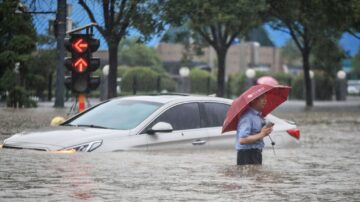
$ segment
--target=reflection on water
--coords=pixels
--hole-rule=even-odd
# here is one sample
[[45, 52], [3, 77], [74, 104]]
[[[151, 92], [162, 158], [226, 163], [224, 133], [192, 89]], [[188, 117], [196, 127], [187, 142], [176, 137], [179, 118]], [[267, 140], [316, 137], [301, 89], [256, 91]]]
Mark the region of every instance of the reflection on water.
[[338, 121], [332, 122], [326, 121], [313, 124], [306, 118], [296, 120], [300, 126], [302, 132], [301, 147], [290, 149], [276, 149], [276, 155], [269, 149], [263, 152], [263, 166], [235, 166], [236, 154], [234, 150], [200, 151], [132, 152], [102, 153], [52, 154], [34, 151], [0, 150], [0, 195], [1, 201], [37, 201], [41, 200], [52, 201], [148, 201], [241, 201], [355, 201], [360, 199], [360, 190], [357, 185], [360, 180], [360, 138], [359, 133], [360, 127], [359, 123]]

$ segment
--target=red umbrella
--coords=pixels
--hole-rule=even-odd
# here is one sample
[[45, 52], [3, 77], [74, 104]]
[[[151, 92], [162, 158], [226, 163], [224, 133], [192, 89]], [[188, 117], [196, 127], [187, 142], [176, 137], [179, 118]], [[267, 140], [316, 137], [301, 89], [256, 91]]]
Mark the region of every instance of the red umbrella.
[[282, 103], [286, 101], [289, 93], [290, 87], [286, 86], [278, 85], [273, 85], [259, 84], [252, 87], [246, 91], [233, 101], [233, 102], [227, 113], [226, 117], [223, 124], [222, 133], [230, 131], [236, 130], [238, 122], [242, 113], [246, 111], [250, 102], [257, 98], [266, 93], [266, 98], [267, 102], [264, 108], [261, 112], [264, 117]]
[[277, 85], [279, 84], [277, 80], [274, 78], [270, 76], [263, 76], [257, 79], [257, 84], [264, 84], [273, 85]]

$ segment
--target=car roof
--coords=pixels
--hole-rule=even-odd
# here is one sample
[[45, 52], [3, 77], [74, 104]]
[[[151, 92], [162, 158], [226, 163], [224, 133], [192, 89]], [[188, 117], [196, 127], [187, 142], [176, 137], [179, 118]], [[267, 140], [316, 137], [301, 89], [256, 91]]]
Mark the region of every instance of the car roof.
[[160, 103], [165, 104], [172, 102], [177, 102], [196, 101], [201, 101], [218, 102], [231, 104], [232, 100], [224, 98], [217, 97], [211, 96], [191, 95], [155, 95], [151, 96], [145, 95], [147, 96], [131, 96], [116, 98], [112, 100], [132, 100], [147, 101]]

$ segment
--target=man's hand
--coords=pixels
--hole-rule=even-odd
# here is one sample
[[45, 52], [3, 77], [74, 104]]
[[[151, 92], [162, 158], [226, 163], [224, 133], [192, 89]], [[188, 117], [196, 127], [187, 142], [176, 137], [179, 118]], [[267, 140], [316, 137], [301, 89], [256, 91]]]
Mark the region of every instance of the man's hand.
[[273, 126], [269, 127], [266, 126], [262, 128], [260, 132], [260, 135], [261, 133], [263, 137], [265, 137], [269, 135], [272, 131], [273, 130]]
[[254, 135], [251, 135], [244, 138], [240, 138], [240, 144], [249, 144], [259, 140], [267, 136], [272, 132], [273, 128], [274, 127], [266, 127], [266, 126], [262, 128], [260, 132]]

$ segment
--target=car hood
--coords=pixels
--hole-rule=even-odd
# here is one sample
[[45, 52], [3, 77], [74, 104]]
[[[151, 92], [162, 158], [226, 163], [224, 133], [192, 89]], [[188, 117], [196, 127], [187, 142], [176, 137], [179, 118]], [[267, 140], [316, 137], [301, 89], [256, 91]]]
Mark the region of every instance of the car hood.
[[4, 141], [4, 147], [11, 147], [28, 149], [45, 150], [58, 150], [62, 149], [76, 145], [99, 140], [111, 136], [124, 136], [129, 134], [129, 130], [119, 130], [105, 129], [82, 127], [59, 126], [57, 127], [52, 127], [36, 130], [25, 131], [14, 135]]

